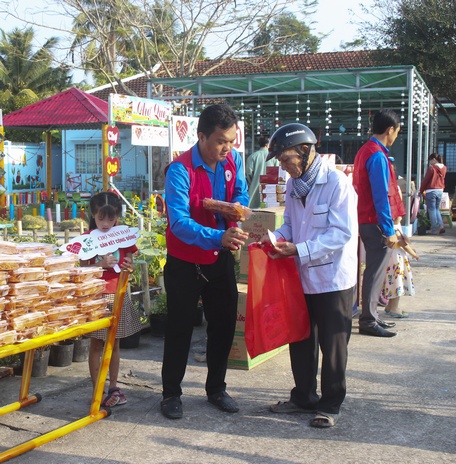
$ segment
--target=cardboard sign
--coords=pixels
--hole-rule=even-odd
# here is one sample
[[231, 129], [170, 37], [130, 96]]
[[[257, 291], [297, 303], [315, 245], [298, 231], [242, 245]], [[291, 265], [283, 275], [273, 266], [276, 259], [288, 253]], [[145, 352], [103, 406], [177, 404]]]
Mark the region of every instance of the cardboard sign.
[[83, 235], [73, 238], [69, 243], [62, 245], [59, 249], [63, 252], [69, 252], [78, 255], [79, 259], [84, 260], [88, 260], [98, 255], [103, 256], [109, 253], [113, 253], [120, 248], [126, 248], [134, 245], [139, 237], [138, 231], [139, 229], [135, 227], [131, 228], [127, 226], [115, 226], [105, 233], [97, 229], [93, 230], [88, 234]]

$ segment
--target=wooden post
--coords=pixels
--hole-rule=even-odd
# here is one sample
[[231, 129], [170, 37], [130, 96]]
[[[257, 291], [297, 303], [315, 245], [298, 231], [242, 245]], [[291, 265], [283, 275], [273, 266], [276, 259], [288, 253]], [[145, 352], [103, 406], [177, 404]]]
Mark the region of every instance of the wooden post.
[[139, 263], [141, 272], [141, 289], [143, 292], [143, 303], [145, 314], [148, 315], [150, 314], [150, 307], [151, 305], [150, 298], [149, 283], [148, 266], [146, 262]]
[[52, 135], [50, 131], [47, 131], [46, 134], [46, 188], [47, 198], [50, 199], [52, 190]]
[[65, 229], [64, 232], [64, 239], [65, 243], [68, 243], [70, 241], [69, 234], [69, 229]]
[[109, 155], [109, 144], [107, 138], [107, 134], [108, 124], [103, 124], [102, 127], [102, 183], [103, 191], [107, 191], [108, 189], [108, 175], [106, 169], [106, 161]]

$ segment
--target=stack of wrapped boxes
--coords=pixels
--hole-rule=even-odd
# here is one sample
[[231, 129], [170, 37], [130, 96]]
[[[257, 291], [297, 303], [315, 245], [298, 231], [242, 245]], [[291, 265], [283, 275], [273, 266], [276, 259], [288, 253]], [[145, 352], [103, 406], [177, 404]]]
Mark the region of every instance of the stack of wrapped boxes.
[[286, 183], [290, 175], [279, 166], [266, 166], [266, 174], [260, 176], [260, 185], [261, 207], [266, 208], [280, 206], [284, 205], [286, 189]]
[[106, 285], [102, 277], [103, 269], [96, 267], [77, 267], [78, 259], [76, 255], [68, 254], [59, 256], [54, 254], [56, 246], [39, 243], [24, 243], [0, 242], [0, 346], [22, 341], [42, 335], [62, 330], [71, 326], [109, 316], [107, 301], [102, 295]]

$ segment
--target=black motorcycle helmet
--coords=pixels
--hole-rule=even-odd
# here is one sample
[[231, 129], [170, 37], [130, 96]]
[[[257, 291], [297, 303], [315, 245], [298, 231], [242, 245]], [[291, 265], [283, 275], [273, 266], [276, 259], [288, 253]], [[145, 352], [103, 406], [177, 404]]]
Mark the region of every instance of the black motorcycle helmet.
[[272, 136], [269, 143], [269, 152], [266, 161], [278, 156], [286, 149], [304, 144], [309, 145], [315, 145], [317, 141], [315, 134], [305, 125], [297, 123], [291, 123], [283, 126], [276, 130]]

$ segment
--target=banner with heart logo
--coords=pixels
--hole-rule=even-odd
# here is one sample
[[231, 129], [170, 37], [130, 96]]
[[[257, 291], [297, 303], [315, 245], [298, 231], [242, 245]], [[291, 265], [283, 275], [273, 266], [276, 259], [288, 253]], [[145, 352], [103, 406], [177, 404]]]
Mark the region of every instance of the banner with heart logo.
[[88, 260], [98, 255], [102, 256], [116, 251], [120, 248], [127, 248], [135, 244], [139, 237], [138, 228], [134, 227], [130, 227], [122, 225], [113, 227], [107, 232], [103, 232], [97, 229], [93, 230], [89, 233], [74, 238], [59, 248], [59, 251], [76, 254], [82, 260]]
[[167, 127], [160, 127], [146, 126], [132, 125], [131, 130], [131, 141], [132, 145], [137, 146], [146, 146], [165, 147], [169, 147], [169, 131]]
[[172, 143], [173, 151], [177, 151], [182, 152], [187, 150], [191, 148], [197, 141], [197, 133], [198, 117], [172, 116], [171, 120], [172, 134]]

